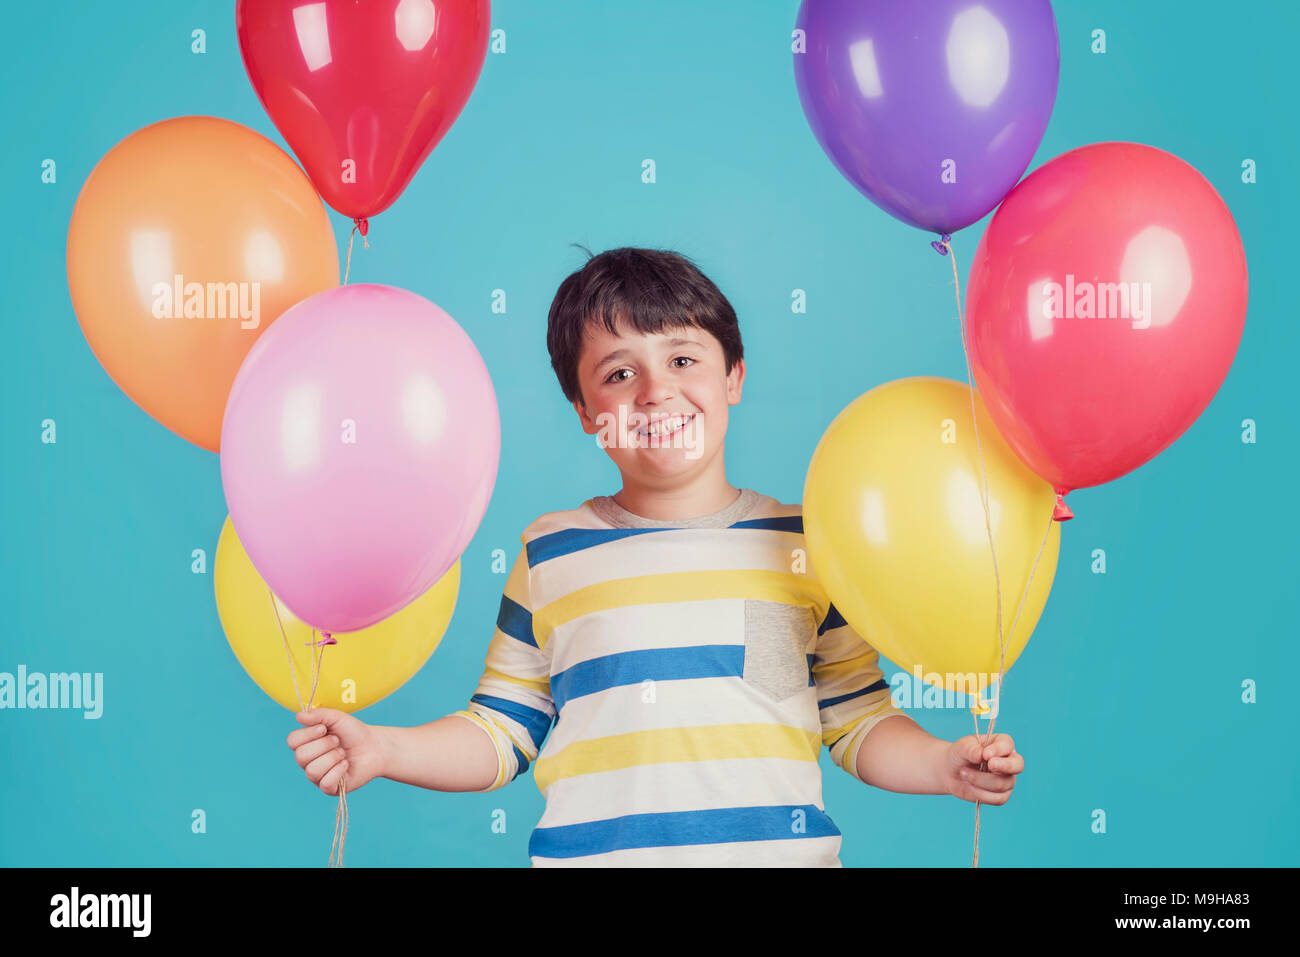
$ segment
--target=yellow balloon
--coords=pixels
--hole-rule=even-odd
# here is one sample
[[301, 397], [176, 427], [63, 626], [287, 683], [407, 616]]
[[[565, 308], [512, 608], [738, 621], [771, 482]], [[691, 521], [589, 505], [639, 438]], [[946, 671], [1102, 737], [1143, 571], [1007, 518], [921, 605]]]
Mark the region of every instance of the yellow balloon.
[[[1002, 594], [1005, 658], [1000, 670], [995, 578], [981, 494], [983, 486], [968, 386], [944, 378], [916, 377], [887, 382], [856, 399], [832, 421], [814, 452], [805, 483], [802, 507], [808, 557], [831, 602], [851, 627], [886, 658], [930, 684], [956, 692], [979, 693], [1014, 664], [1033, 631], [1051, 590], [1059, 549], [1059, 524], [1050, 520], [1056, 503], [1053, 488], [1022, 463], [999, 433], [977, 394], [978, 437], [987, 471], [990, 517]], [[1017, 624], [1011, 628], [1028, 582], [1030, 586]], [[1030, 584], [1030, 571], [1042, 550]]]
[[[458, 596], [460, 565], [459, 560], [423, 595], [384, 620], [357, 632], [332, 634], [338, 643], [314, 650], [323, 652], [314, 705], [352, 712], [383, 699], [410, 679], [426, 662], [438, 646], [450, 622]], [[246, 553], [228, 516], [220, 534], [214, 565], [214, 585], [219, 616], [228, 641], [241, 665], [268, 696], [293, 712], [300, 708], [276, 613], [277, 608], [294, 662], [299, 691], [305, 703], [311, 691], [314, 649], [308, 643], [321, 638], [272, 594]]]

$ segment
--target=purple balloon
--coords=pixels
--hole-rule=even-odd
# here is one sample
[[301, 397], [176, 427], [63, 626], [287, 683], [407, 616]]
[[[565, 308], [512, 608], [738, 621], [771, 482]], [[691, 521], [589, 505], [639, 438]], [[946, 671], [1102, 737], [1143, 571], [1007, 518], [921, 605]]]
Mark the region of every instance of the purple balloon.
[[483, 519], [496, 479], [500, 448], [499, 412], [489, 372], [468, 334], [442, 308], [413, 292], [379, 284], [355, 284], [321, 291], [289, 308], [254, 343], [237, 373], [225, 409], [220, 450], [221, 477], [231, 520], [251, 561], [275, 595], [303, 622], [327, 632], [355, 632], [383, 620], [426, 592], [461, 556]]
[[795, 25], [804, 32], [807, 52], [794, 52], [794, 70], [801, 103], [814, 134], [836, 167], [857, 189], [897, 219], [944, 235], [976, 222], [996, 207], [1022, 176], [1040, 142], [1053, 107], [1059, 79], [1059, 42], [1050, 0], [803, 0]]

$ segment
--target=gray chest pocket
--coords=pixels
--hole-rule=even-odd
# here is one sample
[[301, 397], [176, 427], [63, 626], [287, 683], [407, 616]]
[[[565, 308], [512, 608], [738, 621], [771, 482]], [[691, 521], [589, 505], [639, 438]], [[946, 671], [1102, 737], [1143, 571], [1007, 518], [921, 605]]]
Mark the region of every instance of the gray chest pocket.
[[809, 666], [807, 656], [815, 636], [816, 622], [811, 608], [772, 601], [746, 599], [744, 603], [744, 650], [743, 681], [757, 688], [776, 701], [781, 701], [809, 687]]

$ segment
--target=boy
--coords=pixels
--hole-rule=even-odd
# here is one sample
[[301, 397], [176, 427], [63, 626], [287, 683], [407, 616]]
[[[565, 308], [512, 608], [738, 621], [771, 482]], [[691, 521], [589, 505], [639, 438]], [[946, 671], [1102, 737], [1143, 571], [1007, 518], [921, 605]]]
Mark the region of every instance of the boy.
[[351, 791], [378, 776], [443, 791], [487, 791], [506, 785], [531, 765], [547, 806], [528, 846], [534, 866], [839, 866], [840, 833], [823, 808], [818, 757], [824, 743], [836, 764], [866, 784], [897, 792], [950, 795], [1003, 805], [1025, 763], [1006, 734], [997, 734], [984, 747], [973, 734], [951, 743], [934, 738], [894, 707], [875, 653], [835, 611], [804, 557], [801, 508], [728, 483], [723, 462], [728, 409], [740, 401], [745, 369], [736, 315], [726, 298], [687, 258], [670, 252], [622, 247], [595, 256], [562, 283], [550, 309], [547, 341], [554, 370], [586, 433], [593, 434], [620, 470], [623, 489], [535, 519], [522, 534], [523, 547], [507, 579], [482, 678], [466, 709], [417, 728], [376, 727], [331, 708], [302, 712], [287, 742], [309, 778], [327, 794], [336, 794], [343, 774]]

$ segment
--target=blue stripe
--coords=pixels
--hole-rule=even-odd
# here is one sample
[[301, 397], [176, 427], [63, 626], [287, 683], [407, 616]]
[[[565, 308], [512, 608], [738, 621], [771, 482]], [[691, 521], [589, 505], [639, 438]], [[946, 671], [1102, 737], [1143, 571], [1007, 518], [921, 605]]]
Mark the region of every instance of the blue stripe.
[[832, 698], [824, 700], [819, 700], [818, 705], [819, 709], [829, 707], [854, 698], [888, 688], [888, 684], [885, 678], [881, 678], [872, 684], [862, 689]]
[[827, 616], [819, 627], [817, 633], [820, 637], [825, 631], [845, 626], [847, 623], [833, 604], [829, 605]]
[[603, 656], [578, 663], [552, 676], [550, 688], [554, 704], [558, 711], [567, 701], [616, 687], [636, 684], [646, 680], [660, 681], [729, 676], [740, 677], [743, 673], [745, 646], [737, 645], [709, 645], [637, 650]]
[[[835, 836], [841, 833], [826, 813], [814, 805], [779, 805], [636, 814], [584, 823], [534, 829], [529, 842], [529, 856], [556, 858], [572, 858], [632, 848], [674, 846]], [[803, 830], [799, 833], [793, 828], [796, 821], [802, 821]], [[802, 818], [796, 817], [795, 811], [803, 811]]]
[[763, 529], [804, 533], [803, 524], [801, 515], [746, 520], [732, 524], [729, 528], [740, 528]]
[[813, 673], [813, 666], [816, 656], [815, 654], [806, 654], [808, 673], [808, 686], [812, 688], [815, 684], [815, 681]]
[[503, 698], [481, 694], [474, 694], [470, 701], [484, 706], [510, 718], [524, 726], [533, 742], [539, 749], [551, 726], [552, 716], [526, 705]]
[[532, 625], [532, 617], [530, 612], [521, 605], [503, 594], [496, 626], [503, 632], [530, 646], [537, 647]]
[[635, 535], [673, 529], [649, 528], [630, 528], [626, 529], [567, 529], [543, 535], [526, 543], [529, 568], [551, 559], [583, 550], [587, 548]]
[[528, 768], [530, 763], [526, 755], [523, 754], [517, 746], [513, 746], [513, 750], [517, 760], [518, 766], [515, 777], [525, 772]]
[[[602, 544], [635, 535], [657, 532], [682, 530], [682, 527], [658, 527], [654, 528], [582, 529], [566, 529], [544, 535], [526, 543], [528, 562], [530, 568], [548, 560], [566, 555]], [[734, 523], [730, 528], [765, 529], [803, 533], [802, 516], [755, 519]]]

